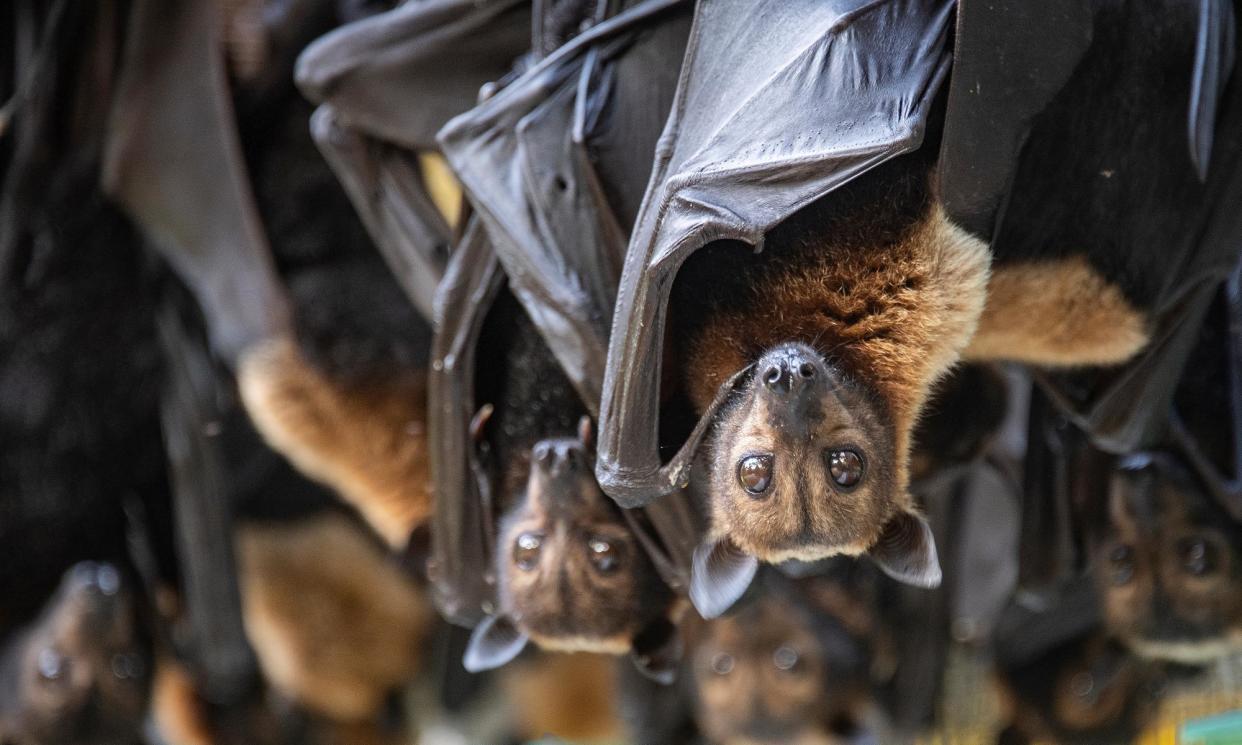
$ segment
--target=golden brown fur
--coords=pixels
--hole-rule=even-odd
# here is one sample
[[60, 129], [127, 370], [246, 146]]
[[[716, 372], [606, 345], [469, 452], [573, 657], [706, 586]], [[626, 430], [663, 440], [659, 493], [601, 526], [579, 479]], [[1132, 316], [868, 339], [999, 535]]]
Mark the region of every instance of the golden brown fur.
[[1114, 364], [1124, 361], [1140, 351], [1148, 339], [1145, 315], [1131, 305], [1117, 286], [1109, 283], [1092, 268], [1084, 256], [1074, 256], [1058, 260], [995, 267], [988, 285], [987, 302], [976, 333], [963, 354], [964, 358], [975, 360], [1009, 360], [1049, 366], [1072, 366]]
[[214, 745], [215, 741], [205, 704], [201, 699], [188, 672], [172, 658], [164, 657], [157, 664], [152, 692], [151, 710], [154, 723], [164, 740], [173, 745]]
[[428, 518], [431, 508], [426, 430], [426, 389], [423, 374], [411, 372], [397, 379], [345, 386], [320, 372], [307, 361], [292, 338], [270, 340], [246, 351], [239, 364], [238, 383], [248, 414], [269, 444], [284, 455], [305, 474], [332, 487], [359, 512], [390, 545], [403, 546], [412, 530]]
[[570, 654], [549, 654], [506, 668], [499, 683], [516, 716], [518, 733], [525, 740], [535, 740], [549, 735], [573, 742], [611, 741], [619, 737], [620, 725], [615, 705], [618, 699], [614, 673], [615, 660], [607, 656], [582, 653]]
[[307, 707], [339, 720], [361, 719], [375, 716], [392, 690], [410, 680], [418, 669], [422, 643], [431, 618], [427, 600], [364, 534], [346, 520], [336, 516], [321, 516], [293, 524], [244, 526], [237, 535], [245, 627], [267, 679], [277, 688]]

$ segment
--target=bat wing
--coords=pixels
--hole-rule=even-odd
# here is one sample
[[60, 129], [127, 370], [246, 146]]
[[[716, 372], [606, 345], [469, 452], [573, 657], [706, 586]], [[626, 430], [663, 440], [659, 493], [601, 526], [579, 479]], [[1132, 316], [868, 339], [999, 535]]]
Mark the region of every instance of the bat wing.
[[204, 0], [176, 3], [142, 0], [133, 4], [127, 34], [127, 48], [110, 114], [104, 150], [102, 176], [105, 191], [126, 209], [193, 291], [207, 319], [212, 343], [225, 359], [235, 362], [240, 351], [252, 343], [286, 330], [290, 322], [289, 302], [277, 277], [241, 153], [211, 2]]
[[575, 122], [598, 96], [589, 92], [594, 67], [605, 65], [633, 43], [635, 32], [678, 4], [679, 0], [654, 0], [641, 4], [581, 34], [479, 106], [449, 122], [438, 136], [445, 154], [485, 224], [514, 291], [593, 415], [597, 415], [611, 314], [626, 240], [605, 198], [581, 137], [575, 137]]
[[1087, 0], [1055, 0], [1037, 4], [1018, 1], [997, 2], [959, 0], [954, 43], [954, 58], [938, 172], [941, 199], [950, 218], [975, 234], [990, 238], [1002, 200], [1012, 179], [1020, 149], [1031, 121], [1062, 87], [1089, 46], [1092, 36], [1092, 10]]
[[481, 4], [468, 0], [436, 0], [409, 4], [341, 28], [310, 45], [299, 58], [296, 73], [298, 84], [307, 97], [322, 104], [311, 121], [315, 141], [344, 187], [368, 231], [412, 303], [427, 319], [433, 318], [436, 287], [443, 276], [452, 232], [428, 195], [415, 150], [435, 149], [434, 135], [444, 122], [475, 104], [481, 86], [504, 75], [529, 44], [529, 3], [525, 0]]
[[490, 485], [473, 445], [470, 423], [475, 412], [474, 385], [477, 344], [486, 316], [505, 281], [499, 262], [479, 220], [471, 217], [455, 249], [436, 298], [436, 330], [429, 384], [428, 422], [432, 479], [435, 497], [431, 531], [431, 555], [426, 566], [437, 606], [448, 621], [465, 626], [473, 626], [495, 608], [496, 591], [492, 558], [494, 542], [491, 535], [495, 522]]
[[435, 133], [447, 121], [476, 103], [481, 85], [501, 78], [509, 72], [515, 60], [530, 48], [530, 0], [503, 0], [481, 3], [470, 0], [429, 0], [402, 4], [395, 9], [339, 28], [309, 45], [297, 61], [296, 77], [299, 87], [310, 100], [334, 107], [345, 125], [379, 139], [414, 150], [436, 149]]
[[920, 146], [928, 111], [949, 66], [948, 38], [954, 4], [878, 0], [821, 2], [743, 1], [699, 4], [671, 113], [660, 140], [652, 176], [630, 240], [618, 296], [601, 405], [601, 430], [597, 475], [605, 490], [624, 507], [637, 507], [686, 484], [694, 451], [713, 412], [709, 411], [674, 459], [662, 466], [657, 446], [660, 358], [667, 301], [678, 267], [691, 252], [716, 239], [738, 239], [761, 249], [764, 233], [796, 210], [883, 161]]

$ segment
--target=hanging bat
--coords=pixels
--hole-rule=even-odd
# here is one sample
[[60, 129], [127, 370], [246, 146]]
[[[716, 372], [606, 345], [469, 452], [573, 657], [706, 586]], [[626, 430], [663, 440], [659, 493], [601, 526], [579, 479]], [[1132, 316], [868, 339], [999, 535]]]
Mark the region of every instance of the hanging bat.
[[[949, 6], [894, 3], [774, 8], [773, 29], [752, 25], [753, 15], [723, 3], [700, 9], [658, 159], [626, 256], [601, 410], [599, 482], [622, 506], [640, 506], [687, 483], [696, 449], [704, 443], [712, 513], [708, 538], [697, 551], [692, 596], [701, 612], [716, 614], [743, 589], [757, 562], [867, 552], [893, 576], [923, 587], [940, 582], [935, 542], [907, 492], [910, 433], [936, 380], [959, 359], [1017, 359], [1045, 365], [1116, 364], [1147, 346], [1149, 317], [1160, 305], [1126, 281], [1129, 272], [1155, 285], [1166, 273], [1155, 265], [1165, 242], [1140, 236], [1151, 251], [1123, 254], [1110, 237], [1115, 217], [1072, 222], [1056, 217], [1074, 204], [1111, 204], [1110, 214], [1163, 215], [1159, 231], [1178, 230], [1198, 266], [1186, 276], [1197, 286], [1237, 244], [1190, 243], [1194, 225], [1156, 207], [1161, 192], [1184, 193], [1190, 205], [1223, 203], [1232, 176], [1233, 136], [1217, 137], [1208, 185], [1199, 184], [1191, 160], [1165, 168], [1155, 163], [1135, 180], [1149, 186], [1140, 195], [1106, 186], [1097, 172], [1069, 182], [1044, 176], [1047, 163], [1073, 159], [1052, 149], [1080, 142], [1070, 110], [1088, 109], [1098, 118], [1090, 152], [1128, 160], [1184, 143], [1185, 108], [1166, 93], [1194, 84], [1196, 16], [1182, 8], [1178, 27], [1145, 28], [1146, 10], [1109, 17], [1068, 81], [1055, 85], [1019, 156], [1010, 204], [1023, 204], [982, 237], [960, 228], [939, 198], [937, 155], [958, 136], [932, 112], [947, 67]], [[1104, 123], [1122, 107], [1096, 71], [1113, 68], [1121, 34], [1146, 38], [1170, 54], [1134, 54], [1161, 71], [1165, 87], [1146, 85], [1152, 74], [1127, 66], [1128, 96], [1141, 87], [1144, 103], [1177, 114], [1144, 142], [1109, 142], [1107, 132], [1149, 133], [1152, 128]], [[701, 421], [671, 459], [661, 458], [659, 426], [672, 375]], [[713, 46], [753, 30], [744, 61]], [[1224, 103], [1216, 131], [1231, 132]], [[1070, 246], [1092, 246], [1085, 256], [1060, 253]], [[787, 90], [768, 84], [773, 78], [798, 82]], [[1049, 229], [1079, 231], [1054, 242]], [[798, 23], [778, 23], [780, 13], [797, 14]], [[805, 106], [807, 97], [832, 105]]]
[[462, 663], [471, 671], [494, 668], [511, 660], [531, 641], [545, 649], [634, 655], [635, 662], [655, 676], [668, 676], [679, 643], [673, 620], [674, 596], [619, 508], [603, 494], [593, 477], [590, 420], [581, 401], [539, 334], [512, 296], [502, 292], [491, 311], [489, 324], [480, 340], [480, 350], [505, 350], [496, 363], [501, 378], [471, 427], [486, 452], [488, 480], [495, 498], [485, 531], [494, 536], [495, 609], [475, 629]]
[[[597, 410], [608, 319], [623, 241], [591, 152], [623, 155], [607, 149], [632, 137], [618, 120], [632, 110], [646, 117], [671, 101], [671, 74], [652, 85], [618, 87], [619, 74], [648, 55], [684, 43], [685, 15], [676, 2], [643, 2], [593, 26], [493, 94], [477, 108], [449, 122], [438, 139], [476, 210], [453, 257], [437, 302], [439, 322], [432, 379], [432, 422], [437, 498], [431, 574], [440, 589], [439, 604], [451, 618], [478, 625], [466, 661], [469, 667], [498, 664], [517, 654], [529, 638], [555, 649], [571, 644], [615, 653], [630, 650], [643, 671], [666, 680], [676, 662], [677, 638], [671, 618], [674, 588], [683, 587], [698, 527], [694, 510], [683, 495], [656, 510], [626, 513], [604, 499], [591, 474], [580, 470], [594, 461], [588, 428], [577, 423]], [[542, 351], [516, 356], [501, 367], [509, 377], [536, 369], [548, 420], [509, 431], [501, 423], [486, 425], [488, 450], [499, 471], [490, 477], [461, 453], [475, 403], [492, 404], [495, 422], [511, 421], [533, 401], [530, 390], [485, 392], [478, 376], [492, 369], [482, 358], [523, 341]], [[602, 550], [624, 557], [614, 579], [600, 578], [588, 552], [566, 554], [560, 542], [545, 543], [528, 532], [551, 537], [555, 525], [598, 524]], [[586, 598], [560, 605], [542, 574], [559, 560]], [[521, 331], [480, 336], [489, 306], [491, 318], [519, 317]], [[515, 563], [524, 540], [539, 559], [529, 570]], [[555, 635], [524, 625], [542, 616], [559, 624]], [[494, 567], [495, 587], [482, 580], [479, 565]], [[496, 447], [518, 435], [508, 456]], [[632, 163], [621, 180], [635, 177]], [[577, 526], [569, 534], [590, 538]]]
[[0, 651], [0, 740], [21, 745], [108, 745], [139, 741], [150, 692], [152, 660], [151, 640], [138, 615], [138, 606], [131, 580], [111, 563], [82, 562], [69, 569], [37, 619], [6, 637]]
[[860, 734], [874, 704], [870, 690], [887, 663], [881, 658], [891, 650], [863, 578], [838, 564], [836, 574], [792, 582], [770, 573], [756, 581], [758, 593], [729, 616], [691, 625], [688, 682], [694, 693], [699, 727], [712, 743], [833, 743]]
[[1211, 306], [1175, 395], [1165, 439], [1155, 448], [1133, 453], [1116, 460], [1104, 457], [1109, 472], [1092, 482], [1107, 500], [1102, 535], [1097, 535], [1090, 558], [1108, 628], [1137, 654], [1147, 658], [1199, 665], [1209, 664], [1242, 644], [1242, 607], [1233, 601], [1241, 577], [1242, 525], [1237, 510], [1240, 454], [1239, 396], [1242, 392], [1237, 331], [1239, 318], [1236, 272]]
[[1162, 666], [1136, 657], [1107, 633], [1099, 623], [1098, 600], [1088, 582], [1078, 581], [1064, 588], [1048, 609], [1034, 613], [1013, 602], [1005, 611], [994, 643], [996, 660], [995, 682], [1001, 694], [1003, 730], [998, 734], [997, 745], [1020, 745], [1040, 741], [1070, 745], [1106, 742], [1131, 742], [1154, 720], [1170, 676]]

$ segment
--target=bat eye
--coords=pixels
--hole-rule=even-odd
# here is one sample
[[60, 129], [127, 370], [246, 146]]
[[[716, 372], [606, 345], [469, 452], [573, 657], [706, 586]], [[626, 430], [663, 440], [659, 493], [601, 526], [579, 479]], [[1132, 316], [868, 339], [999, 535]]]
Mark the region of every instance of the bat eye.
[[1195, 576], [1202, 576], [1214, 571], [1216, 563], [1215, 558], [1215, 552], [1205, 539], [1199, 537], [1194, 537], [1181, 540], [1178, 545], [1178, 555], [1184, 571]]
[[1113, 548], [1109, 555], [1109, 559], [1111, 571], [1111, 581], [1114, 586], [1123, 586], [1127, 584], [1133, 579], [1134, 572], [1133, 549], [1127, 545], [1120, 545]]
[[840, 487], [844, 489], [850, 489], [857, 485], [862, 479], [865, 469], [863, 458], [857, 451], [850, 449], [839, 449], [831, 451], [828, 457], [828, 468], [833, 481]]
[[543, 537], [537, 533], [527, 532], [519, 535], [514, 542], [513, 553], [513, 561], [522, 570], [529, 571], [535, 568], [539, 560]]
[[769, 455], [750, 455], [741, 459], [738, 466], [737, 477], [739, 484], [750, 494], [754, 496], [762, 495], [770, 486], [773, 469], [773, 457]]
[[40, 677], [48, 681], [60, 681], [67, 678], [71, 667], [70, 659], [52, 648], [48, 647], [41, 650], [38, 655], [37, 666]]
[[123, 680], [131, 680], [141, 678], [145, 672], [145, 663], [140, 655], [133, 653], [123, 653], [114, 655], [111, 660], [111, 670], [115, 678]]
[[775, 667], [782, 672], [792, 672], [799, 668], [800, 656], [797, 650], [790, 646], [780, 646], [773, 654], [772, 660]]
[[711, 658], [710, 667], [713, 673], [717, 675], [724, 676], [730, 674], [734, 668], [735, 664], [734, 658], [730, 655], [726, 653], [718, 653]]
[[1076, 674], [1071, 678], [1070, 685], [1071, 691], [1078, 698], [1090, 702], [1094, 702], [1099, 696], [1094, 676], [1089, 672], [1081, 672]]
[[619, 568], [620, 562], [620, 550], [608, 540], [598, 537], [593, 537], [588, 540], [589, 558], [596, 570], [603, 574], [611, 574]]

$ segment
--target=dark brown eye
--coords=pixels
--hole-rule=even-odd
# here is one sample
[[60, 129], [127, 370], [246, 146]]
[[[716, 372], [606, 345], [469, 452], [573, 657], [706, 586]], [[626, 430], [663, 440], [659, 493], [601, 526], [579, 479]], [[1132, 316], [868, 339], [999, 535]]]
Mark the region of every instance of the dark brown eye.
[[114, 676], [119, 679], [126, 680], [137, 679], [144, 675], [146, 669], [144, 660], [139, 654], [133, 653], [115, 654], [111, 660], [111, 669]]
[[846, 489], [852, 488], [860, 482], [864, 473], [864, 463], [862, 457], [855, 450], [841, 449], [830, 452], [828, 460], [829, 472], [834, 482], [839, 486]]
[[1071, 678], [1070, 685], [1071, 691], [1077, 698], [1092, 702], [1099, 698], [1094, 677], [1090, 672], [1081, 672], [1076, 674]]
[[718, 653], [711, 658], [710, 667], [713, 673], [723, 676], [731, 673], [734, 668], [735, 662], [733, 657], [726, 653]]
[[795, 671], [800, 660], [800, 656], [797, 650], [790, 646], [780, 646], [773, 654], [773, 663], [776, 668], [783, 672], [790, 672]]
[[757, 496], [763, 494], [770, 486], [773, 469], [773, 457], [769, 455], [751, 455], [745, 457], [739, 462], [737, 476], [739, 484], [750, 494]]
[[527, 532], [519, 535], [514, 542], [513, 553], [513, 561], [521, 570], [530, 571], [538, 565], [543, 537], [536, 533]]
[[1110, 578], [1113, 586], [1124, 586], [1132, 580], [1134, 572], [1133, 550], [1128, 545], [1120, 545], [1113, 548], [1109, 555], [1111, 574]]
[[1178, 545], [1178, 554], [1184, 571], [1195, 576], [1202, 576], [1215, 570], [1215, 552], [1205, 539], [1198, 537], [1182, 539]]
[[620, 550], [607, 540], [596, 536], [588, 540], [589, 557], [591, 562], [600, 573], [607, 574], [615, 572], [620, 564]]

